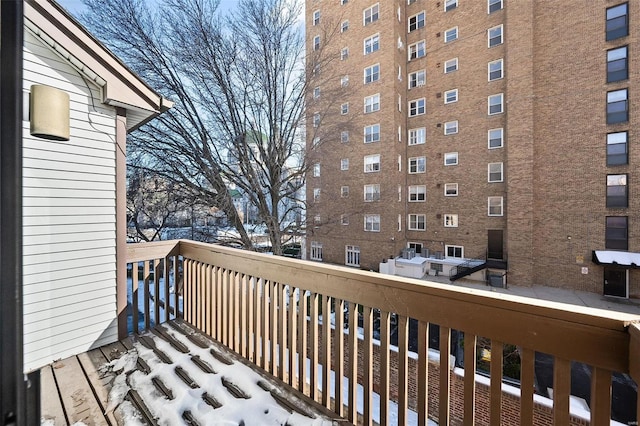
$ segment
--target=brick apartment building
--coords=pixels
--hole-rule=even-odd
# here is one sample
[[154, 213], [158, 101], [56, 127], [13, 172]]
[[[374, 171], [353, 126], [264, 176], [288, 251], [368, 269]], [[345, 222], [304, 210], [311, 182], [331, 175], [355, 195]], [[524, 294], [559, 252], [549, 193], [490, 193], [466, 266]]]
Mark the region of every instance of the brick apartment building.
[[445, 260], [494, 259], [482, 273], [506, 276], [510, 285], [549, 285], [625, 297], [640, 297], [640, 150], [632, 145], [638, 137], [640, 86], [639, 27], [629, 24], [640, 19], [640, 2], [608, 0], [536, 0], [306, 0], [306, 40], [311, 81], [307, 104], [307, 141], [311, 167], [307, 180], [308, 220], [307, 259], [377, 270], [380, 263], [409, 247], [434, 260], [429, 267], [437, 270]]

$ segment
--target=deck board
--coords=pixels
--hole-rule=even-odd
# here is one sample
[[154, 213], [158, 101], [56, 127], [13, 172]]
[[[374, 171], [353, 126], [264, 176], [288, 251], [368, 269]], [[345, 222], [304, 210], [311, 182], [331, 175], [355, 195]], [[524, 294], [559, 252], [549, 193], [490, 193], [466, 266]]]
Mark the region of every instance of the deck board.
[[113, 380], [113, 375], [99, 372], [100, 367], [108, 362], [99, 348], [85, 353], [78, 355], [78, 359], [84, 370], [87, 378], [94, 394], [97, 398], [102, 410], [112, 425], [122, 424], [123, 421], [120, 415], [112, 410], [107, 412], [108, 400], [109, 393], [111, 389]]
[[53, 422], [53, 426], [67, 426], [67, 421], [65, 417], [63, 408], [52, 371], [52, 367], [49, 365], [41, 369], [40, 386], [41, 384], [41, 407], [42, 419]]

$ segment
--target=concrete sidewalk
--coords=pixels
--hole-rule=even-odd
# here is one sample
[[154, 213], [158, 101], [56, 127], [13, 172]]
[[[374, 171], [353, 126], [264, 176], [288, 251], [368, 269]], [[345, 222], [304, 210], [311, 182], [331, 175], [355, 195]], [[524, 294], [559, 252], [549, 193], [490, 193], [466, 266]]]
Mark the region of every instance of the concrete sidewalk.
[[447, 277], [441, 276], [428, 276], [423, 280], [447, 284], [457, 287], [465, 287], [490, 292], [496, 292], [541, 300], [545, 300], [612, 311], [622, 312], [640, 315], [640, 300], [636, 299], [626, 299], [604, 296], [600, 294], [552, 287], [537, 286], [529, 287], [524, 287], [511, 285], [507, 288], [500, 288], [490, 287], [481, 282], [466, 280], [462, 279], [451, 283]]

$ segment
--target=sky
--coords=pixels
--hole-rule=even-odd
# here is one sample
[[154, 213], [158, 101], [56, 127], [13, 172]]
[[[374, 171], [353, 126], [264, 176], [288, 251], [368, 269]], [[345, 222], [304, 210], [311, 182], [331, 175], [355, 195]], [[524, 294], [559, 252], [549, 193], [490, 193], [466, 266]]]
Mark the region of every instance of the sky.
[[[84, 6], [81, 0], [56, 0], [57, 2], [74, 16], [80, 13], [84, 10]], [[226, 11], [233, 8], [237, 2], [237, 0], [220, 0], [220, 4], [219, 6], [220, 10]], [[150, 2], [155, 2], [158, 0], [147, 0]]]

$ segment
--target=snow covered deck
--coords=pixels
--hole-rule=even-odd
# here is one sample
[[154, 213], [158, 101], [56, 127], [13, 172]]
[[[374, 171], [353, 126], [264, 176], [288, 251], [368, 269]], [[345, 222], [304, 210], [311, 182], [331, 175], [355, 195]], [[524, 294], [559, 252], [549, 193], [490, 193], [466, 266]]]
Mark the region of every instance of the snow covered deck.
[[175, 320], [155, 327], [150, 331], [101, 348], [56, 362], [41, 369], [41, 396], [43, 425], [63, 425], [81, 423], [87, 425], [185, 424], [190, 425], [224, 424], [231, 425], [335, 425], [344, 422], [338, 416], [259, 369], [224, 346], [205, 336], [183, 321]]

